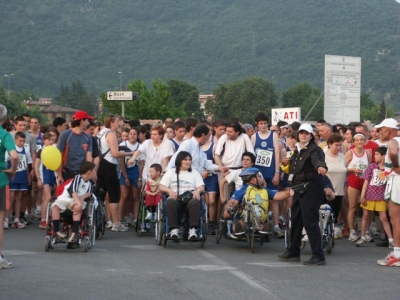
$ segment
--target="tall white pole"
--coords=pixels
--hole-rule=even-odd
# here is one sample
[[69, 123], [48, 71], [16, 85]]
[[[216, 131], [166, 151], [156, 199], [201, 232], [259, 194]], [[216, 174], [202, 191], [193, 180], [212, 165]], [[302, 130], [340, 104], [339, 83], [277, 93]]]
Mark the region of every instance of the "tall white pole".
[[[125, 101], [122, 101], [122, 106], [121, 115], [124, 119], [125, 117]], [[120, 74], [120, 91], [122, 91], [122, 76], [123, 72], [121, 71], [117, 72]]]
[[13, 75], [14, 77], [14, 74], [11, 74], [9, 75], [6, 74], [3, 76], [8, 77], [8, 97], [10, 100], [10, 80]]

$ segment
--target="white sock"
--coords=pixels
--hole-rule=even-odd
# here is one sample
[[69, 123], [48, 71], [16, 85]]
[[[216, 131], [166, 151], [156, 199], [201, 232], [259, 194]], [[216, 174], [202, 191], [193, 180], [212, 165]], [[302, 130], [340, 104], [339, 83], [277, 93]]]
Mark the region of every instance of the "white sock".
[[279, 225], [274, 225], [274, 229], [279, 229]]
[[19, 222], [19, 218], [14, 218], [14, 223]]
[[350, 230], [350, 234], [353, 233], [355, 233], [355, 230]]
[[400, 247], [394, 247], [393, 251], [394, 255], [396, 258], [400, 258]]
[[390, 238], [388, 239], [389, 243], [393, 243], [394, 239], [393, 241], [393, 238]]

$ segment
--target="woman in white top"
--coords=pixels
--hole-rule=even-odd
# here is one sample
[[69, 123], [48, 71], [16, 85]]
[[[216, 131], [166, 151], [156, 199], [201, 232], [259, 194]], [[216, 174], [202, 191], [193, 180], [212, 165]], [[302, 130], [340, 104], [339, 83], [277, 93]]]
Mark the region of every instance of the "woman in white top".
[[363, 149], [366, 139], [364, 135], [360, 133], [356, 133], [353, 138], [353, 143], [355, 147], [347, 152], [345, 157], [346, 159], [347, 172], [349, 173], [348, 180], [348, 194], [349, 208], [347, 217], [350, 233], [349, 240], [356, 242], [359, 238], [355, 231], [354, 221], [364, 180], [363, 181], [360, 177], [371, 161], [372, 156], [371, 151]]
[[120, 221], [118, 212], [120, 196], [120, 188], [117, 167], [118, 159], [132, 154], [127, 152], [122, 152], [118, 150], [118, 141], [115, 131], [119, 126], [120, 117], [115, 115], [108, 115], [104, 121], [105, 127], [98, 133], [100, 157], [100, 162], [98, 172], [98, 188], [103, 190], [108, 193], [109, 207], [113, 224], [111, 231], [126, 231], [128, 228], [121, 224]]
[[[328, 148], [325, 152], [325, 162], [328, 168], [328, 171], [326, 175], [330, 180], [334, 189], [335, 197], [329, 204], [332, 208], [334, 212], [334, 221], [336, 225], [338, 218], [342, 203], [343, 196], [345, 195], [345, 186], [346, 174], [347, 170], [345, 160], [345, 155], [341, 151], [342, 144], [343, 138], [341, 135], [335, 133], [328, 138], [327, 143]], [[341, 229], [335, 226], [335, 235], [337, 238], [341, 236]]]
[[[179, 239], [179, 233], [180, 221], [183, 210], [187, 211], [189, 215], [188, 226], [189, 224], [189, 229], [188, 240], [197, 240], [197, 230], [200, 225], [200, 214], [201, 210], [200, 193], [204, 191], [204, 182], [199, 172], [191, 168], [192, 158], [189, 152], [182, 151], [178, 153], [175, 162], [175, 168], [168, 170], [163, 177], [159, 185], [159, 191], [169, 194], [166, 204], [168, 223], [170, 230], [169, 234], [171, 239]], [[184, 206], [177, 201], [179, 195], [181, 195], [187, 191], [192, 191], [193, 195], [192, 199]]]
[[175, 151], [174, 144], [169, 140], [164, 138], [164, 130], [161, 124], [157, 124], [152, 127], [151, 132], [151, 139], [145, 141], [133, 155], [131, 159], [127, 161], [127, 165], [134, 165], [137, 159], [140, 154], [145, 154], [145, 165], [142, 173], [143, 181], [146, 182], [149, 172], [150, 166], [156, 163], [161, 165], [165, 171], [169, 161]]

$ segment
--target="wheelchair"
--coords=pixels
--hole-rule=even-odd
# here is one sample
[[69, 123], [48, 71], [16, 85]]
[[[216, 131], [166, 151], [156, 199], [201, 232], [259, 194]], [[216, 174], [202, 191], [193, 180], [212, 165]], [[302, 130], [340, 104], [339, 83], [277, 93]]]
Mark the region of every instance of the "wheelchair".
[[[258, 241], [260, 245], [263, 245], [264, 241], [269, 243], [270, 239], [271, 232], [265, 233], [260, 233], [259, 228], [260, 222], [259, 214], [259, 210], [263, 208], [250, 201], [245, 201], [241, 204], [236, 207], [229, 207], [229, 218], [226, 219], [223, 217], [224, 209], [223, 207], [220, 218], [217, 222], [216, 237], [216, 241], [217, 245], [220, 241], [223, 234], [226, 238], [238, 241], [247, 241], [250, 247], [251, 253], [254, 253], [255, 247], [255, 242]], [[244, 232], [234, 233], [232, 227], [235, 222], [240, 219], [244, 219]], [[268, 213], [266, 222], [272, 222], [272, 215]]]
[[95, 192], [98, 202], [98, 206], [96, 210], [95, 211], [95, 238], [98, 240], [102, 239], [102, 238], [105, 234], [106, 225], [107, 221], [106, 211], [105, 198], [105, 193], [102, 189]]
[[163, 195], [163, 197], [158, 204], [156, 213], [155, 234], [155, 238], [158, 244], [163, 246], [165, 248], [168, 240], [172, 240], [175, 242], [179, 242], [180, 240], [192, 242], [200, 242], [200, 247], [203, 248], [207, 238], [207, 232], [206, 230], [208, 222], [208, 213], [207, 206], [203, 200], [204, 199], [199, 200], [201, 205], [199, 226], [197, 234], [199, 239], [193, 240], [188, 240], [188, 213], [184, 210], [182, 215], [181, 224], [183, 227], [183, 237], [178, 240], [176, 239], [171, 239], [169, 236], [169, 232], [168, 219], [167, 215], [166, 208], [167, 195]]
[[[95, 206], [97, 201], [96, 197], [91, 197], [85, 200], [86, 206], [82, 213], [79, 231], [80, 236], [78, 242], [80, 246], [83, 242], [83, 248], [86, 253], [95, 244], [96, 232], [96, 211]], [[47, 205], [46, 214], [46, 234], [44, 244], [45, 251], [47, 252], [59, 243], [66, 243], [66, 241], [71, 234], [73, 221], [72, 216], [73, 215], [72, 211], [68, 209], [60, 214], [60, 231], [68, 236], [60, 242], [54, 233], [51, 215], [52, 211], [52, 205], [55, 200], [55, 198]], [[60, 195], [65, 185], [71, 181], [69, 180], [57, 189], [57, 196]]]
[[[320, 206], [319, 213], [319, 224], [321, 232], [321, 236], [322, 248], [325, 249], [328, 254], [332, 252], [333, 249], [335, 244], [334, 237], [334, 214], [332, 209], [328, 204], [324, 204]], [[306, 241], [302, 240], [302, 242], [300, 248], [303, 249], [306, 245]]]
[[[147, 233], [150, 232], [150, 228], [154, 226], [157, 222], [157, 217], [152, 220], [145, 220], [147, 213], [145, 202], [145, 192], [143, 187], [140, 195], [140, 199], [138, 212], [138, 216], [136, 226], [136, 232], [139, 237], [141, 237], [143, 233]], [[156, 211], [155, 216], [157, 216], [157, 212]]]

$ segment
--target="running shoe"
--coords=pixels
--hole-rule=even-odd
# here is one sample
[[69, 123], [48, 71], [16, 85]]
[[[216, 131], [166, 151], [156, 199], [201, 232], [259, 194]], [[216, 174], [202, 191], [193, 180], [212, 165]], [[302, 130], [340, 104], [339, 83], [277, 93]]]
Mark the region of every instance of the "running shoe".
[[56, 237], [60, 240], [62, 240], [66, 238], [67, 236], [68, 235], [62, 232], [59, 231], [55, 233]]
[[108, 220], [106, 224], [106, 228], [112, 228], [113, 226], [113, 222], [110, 220]]
[[356, 242], [359, 238], [359, 236], [354, 232], [352, 233], [350, 233], [348, 240], [353, 241], [351, 242]]
[[274, 226], [272, 232], [273, 232], [273, 236], [276, 238], [283, 238], [284, 236], [284, 235], [279, 227], [278, 228]]
[[42, 220], [39, 224], [39, 228], [42, 229], [46, 229], [47, 227], [46, 221], [44, 220]]
[[196, 228], [193, 228], [189, 229], [189, 234], [188, 239], [191, 240], [197, 240], [197, 233]]
[[171, 239], [179, 239], [179, 229], [177, 228], [173, 229], [172, 229], [169, 234]]
[[369, 232], [367, 232], [365, 236], [366, 242], [374, 242], [373, 238]]
[[3, 229], [8, 229], [9, 227], [8, 221], [9, 223], [8, 218], [5, 218], [3, 222]]
[[356, 247], [366, 247], [366, 243], [367, 241], [365, 237], [361, 237], [356, 243]]
[[13, 222], [13, 227], [19, 229], [23, 229], [27, 226], [25, 225], [18, 220]]
[[1, 256], [0, 259], [0, 269], [3, 269], [1, 268], [5, 269], [12, 268], [13, 266], [12, 262], [11, 262], [4, 258], [4, 256]]
[[77, 233], [73, 232], [68, 239], [68, 243], [75, 244], [77, 244], [79, 240], [79, 233]]
[[153, 220], [153, 214], [151, 212], [147, 211], [147, 214], [145, 218], [145, 221], [149, 221]]
[[343, 232], [342, 229], [339, 227], [335, 227], [334, 232], [334, 239], [338, 239], [343, 238], [344, 234], [343, 236]]
[[113, 225], [111, 229], [111, 231], [116, 232], [123, 232], [128, 231], [128, 227], [125, 226], [121, 223], [117, 224], [119, 225]]
[[378, 265], [385, 266], [395, 266], [400, 267], [400, 258], [398, 258], [394, 256], [394, 252], [393, 251], [389, 253], [388, 256], [385, 257], [385, 259], [379, 260], [377, 261]]

